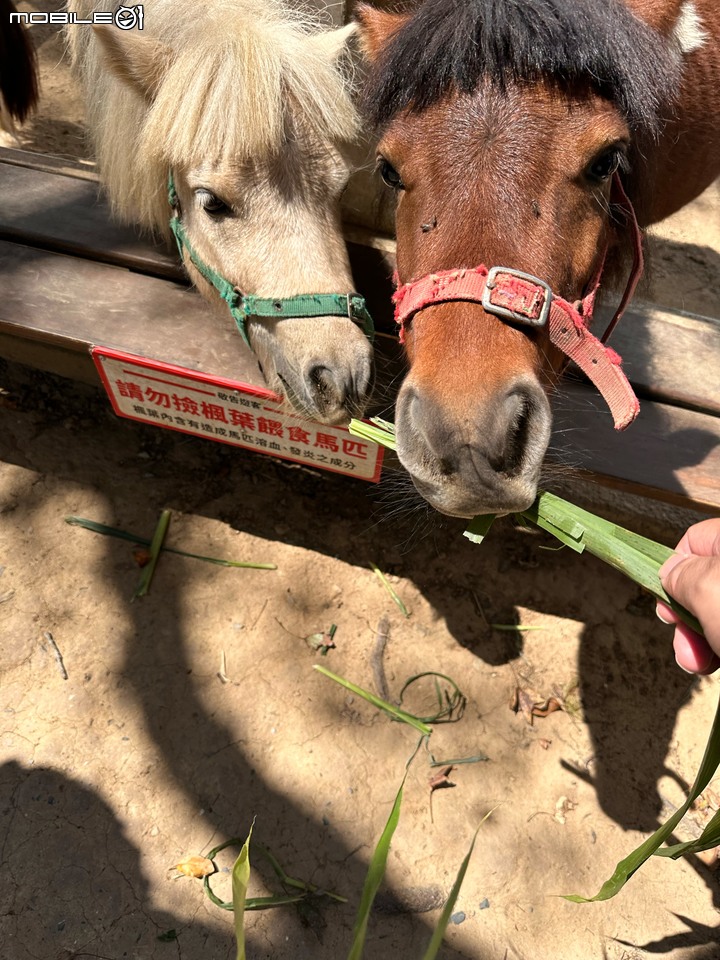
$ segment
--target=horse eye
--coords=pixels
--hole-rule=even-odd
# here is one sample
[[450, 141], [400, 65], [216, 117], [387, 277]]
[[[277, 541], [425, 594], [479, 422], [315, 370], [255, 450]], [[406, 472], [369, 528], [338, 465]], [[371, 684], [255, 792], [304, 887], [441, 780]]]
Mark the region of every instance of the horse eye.
[[622, 152], [615, 147], [604, 152], [594, 159], [586, 171], [589, 178], [597, 182], [603, 182], [610, 178], [618, 169], [622, 160]]
[[210, 215], [215, 216], [229, 213], [230, 209], [228, 205], [209, 190], [201, 189], [196, 191], [196, 196], [204, 212]]
[[404, 190], [405, 188], [402, 180], [396, 169], [384, 158], [380, 157], [378, 160], [378, 168], [381, 176], [386, 185], [395, 190]]

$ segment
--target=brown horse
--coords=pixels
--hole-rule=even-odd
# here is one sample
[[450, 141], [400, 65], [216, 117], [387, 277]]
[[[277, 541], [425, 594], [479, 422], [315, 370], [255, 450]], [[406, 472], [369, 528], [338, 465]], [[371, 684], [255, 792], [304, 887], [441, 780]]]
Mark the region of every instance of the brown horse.
[[0, 129], [11, 133], [15, 132], [14, 124], [24, 122], [28, 114], [37, 105], [38, 87], [35, 50], [24, 27], [10, 16], [17, 12], [11, 0], [0, 0]]
[[[552, 425], [548, 397], [570, 355], [602, 389], [620, 429], [633, 419], [637, 404], [615, 356], [587, 331], [597, 288], [617, 280], [630, 241], [640, 239], [627, 191], [641, 227], [662, 219], [693, 199], [720, 174], [720, 19], [713, 0], [428, 0], [413, 14], [390, 14], [363, 5], [359, 12], [367, 50], [374, 64], [367, 100], [382, 134], [377, 157], [382, 177], [397, 193], [398, 318], [401, 322], [411, 368], [398, 396], [396, 422], [399, 456], [421, 494], [441, 512], [461, 516], [524, 510], [533, 500]], [[626, 293], [631, 293], [638, 271], [634, 269]]]

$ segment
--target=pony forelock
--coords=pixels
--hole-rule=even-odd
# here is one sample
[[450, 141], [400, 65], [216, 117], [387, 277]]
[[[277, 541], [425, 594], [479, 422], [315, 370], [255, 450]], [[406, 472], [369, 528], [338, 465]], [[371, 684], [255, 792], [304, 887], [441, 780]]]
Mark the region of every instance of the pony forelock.
[[382, 126], [404, 109], [422, 110], [453, 91], [472, 93], [485, 78], [498, 84], [547, 80], [569, 90], [577, 83], [585, 83], [616, 104], [633, 128], [656, 132], [664, 109], [676, 94], [679, 82], [679, 62], [664, 39], [633, 14], [622, 0], [426, 0], [404, 26], [393, 35], [370, 78], [365, 100], [376, 124]]
[[[83, 46], [73, 37], [71, 52], [78, 63], [89, 94], [89, 121], [101, 171], [116, 216], [167, 232], [168, 213], [166, 185], [169, 170], [209, 162], [261, 160], [280, 150], [288, 134], [288, 120], [311, 128], [319, 139], [335, 143], [353, 140], [359, 129], [359, 118], [352, 98], [352, 80], [340, 69], [335, 56], [316, 40], [328, 25], [292, 11], [276, 0], [209, 0], [201, 5], [193, 0], [145, 0], [145, 35], [167, 48], [169, 65], [151, 102], [109, 72], [97, 40]], [[107, 9], [107, 0], [71, 0], [70, 6], [85, 16], [94, 9]]]

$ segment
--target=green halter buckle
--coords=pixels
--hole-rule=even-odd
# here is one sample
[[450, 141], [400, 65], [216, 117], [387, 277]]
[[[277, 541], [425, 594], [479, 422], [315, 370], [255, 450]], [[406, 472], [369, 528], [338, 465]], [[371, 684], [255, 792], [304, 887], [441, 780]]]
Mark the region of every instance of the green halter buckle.
[[374, 324], [363, 297], [358, 293], [303, 294], [291, 297], [277, 298], [264, 298], [245, 294], [210, 267], [198, 256], [190, 243], [180, 218], [180, 205], [171, 171], [168, 180], [168, 199], [174, 213], [170, 220], [170, 225], [177, 244], [181, 259], [187, 256], [206, 281], [215, 288], [228, 305], [231, 314], [246, 345], [251, 349], [247, 329], [247, 320], [251, 317], [284, 319], [291, 318], [310, 318], [324, 316], [346, 317], [361, 326], [368, 339], [372, 342], [374, 338]]

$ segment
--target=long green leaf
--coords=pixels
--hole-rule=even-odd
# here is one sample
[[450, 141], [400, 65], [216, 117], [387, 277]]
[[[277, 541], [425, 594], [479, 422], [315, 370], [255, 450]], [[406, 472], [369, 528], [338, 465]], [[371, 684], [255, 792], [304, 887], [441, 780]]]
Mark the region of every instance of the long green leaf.
[[547, 492], [542, 492], [531, 507], [521, 515], [546, 529], [568, 546], [573, 546], [573, 540], [559, 534], [546, 519], [546, 514], [556, 519], [562, 513], [566, 514], [566, 526], [573, 522], [582, 527], [583, 531], [579, 543], [594, 555], [615, 568], [671, 607], [683, 621], [698, 633], [702, 633], [702, 627], [696, 618], [667, 594], [660, 581], [658, 572], [662, 564], [673, 552], [670, 548], [638, 535]]
[[373, 854], [366, 877], [359, 907], [353, 931], [353, 940], [348, 960], [359, 960], [362, 956], [366, 937], [369, 918], [373, 902], [384, 877], [391, 841], [398, 824], [405, 782], [407, 774], [406, 772], [396, 797], [388, 820]]
[[353, 683], [335, 674], [321, 665], [317, 664], [312, 667], [325, 676], [333, 680], [347, 689], [388, 714], [394, 719], [405, 723], [413, 727], [425, 736], [429, 736], [432, 732], [431, 728], [416, 717], [392, 705]]
[[569, 895], [564, 898], [579, 903], [600, 901], [609, 899], [616, 895], [635, 872], [653, 854], [674, 857], [680, 856], [688, 849], [685, 844], [680, 844], [663, 851], [659, 850], [660, 846], [669, 837], [685, 815], [691, 805], [709, 783], [720, 764], [720, 703], [719, 701], [709, 739], [697, 776], [686, 801], [675, 813], [672, 817], [628, 856], [618, 863], [613, 874], [603, 885], [595, 896], [588, 898], [577, 895]]
[[275, 856], [266, 847], [256, 843], [255, 848], [268, 862], [278, 878], [283, 885], [294, 887], [304, 891], [305, 895], [297, 899], [307, 899], [307, 894], [315, 894], [325, 896], [338, 902], [346, 903], [348, 899], [325, 889], [321, 890], [312, 883], [295, 878], [287, 874]]
[[249, 849], [253, 826], [251, 826], [248, 836], [233, 867], [232, 876], [232, 893], [235, 935], [237, 946], [236, 960], [245, 960], [246, 956], [245, 948], [244, 923], [245, 906], [250, 877], [250, 868]]
[[410, 613], [402, 600], [392, 586], [389, 581], [376, 564], [370, 563], [369, 565], [378, 579], [382, 584], [388, 593], [400, 610], [405, 618], [409, 618]]
[[462, 863], [448, 899], [443, 908], [441, 915], [430, 942], [428, 948], [423, 956], [423, 960], [435, 960], [440, 949], [448, 924], [461, 889], [474, 848], [478, 832], [482, 825], [494, 811], [495, 807], [484, 816], [474, 834], [469, 850]]
[[[432, 723], [455, 722], [462, 719], [467, 700], [455, 681], [449, 676], [433, 671], [425, 671], [411, 677], [403, 684], [398, 697], [399, 703], [402, 704], [406, 692], [415, 683], [428, 677], [433, 677], [438, 708], [434, 714], [416, 718], [422, 722], [428, 724]], [[450, 687], [450, 691], [440, 686], [438, 680], [446, 680]]]
[[720, 812], [718, 810], [704, 829], [700, 837], [694, 840], [688, 841], [657, 850], [654, 855], [677, 859], [683, 855], [690, 853], [698, 853], [720, 845]]
[[[109, 536], [125, 540], [139, 545], [150, 546], [151, 542], [149, 539], [88, 519], [72, 516], [66, 516], [64, 522], [102, 535]], [[163, 544], [162, 551], [189, 558], [227, 567], [272, 570], [276, 570], [278, 565], [263, 563], [234, 561], [216, 558], [197, 554], [170, 547]]]
[[[312, 883], [288, 875], [271, 852], [258, 842], [254, 846], [255, 854], [267, 860], [283, 886], [293, 887], [304, 892], [297, 894], [275, 894], [270, 896], [249, 898], [245, 898], [245, 911], [258, 911], [307, 901], [313, 897], [325, 896], [338, 902], [347, 903], [346, 898], [327, 890], [322, 890]], [[224, 910], [234, 911], [233, 901], [223, 901], [213, 890], [210, 883], [210, 874], [203, 877], [203, 884], [206, 895], [215, 905]], [[230, 846], [242, 846], [243, 842], [241, 838], [232, 838], [217, 846], [208, 853], [207, 858], [213, 862], [220, 852]]]
[[656, 542], [618, 526], [614, 526], [615, 536], [652, 560], [660, 566], [672, 555], [674, 551], [663, 544]]
[[379, 418], [373, 418], [372, 424], [364, 421], [356, 419], [352, 419], [348, 427], [348, 429], [351, 434], [367, 441], [373, 442], [393, 450], [396, 450], [394, 430], [394, 424]]
[[494, 514], [475, 516], [477, 517], [473, 518], [463, 534], [466, 538], [475, 543], [480, 544], [488, 533], [495, 518]]

